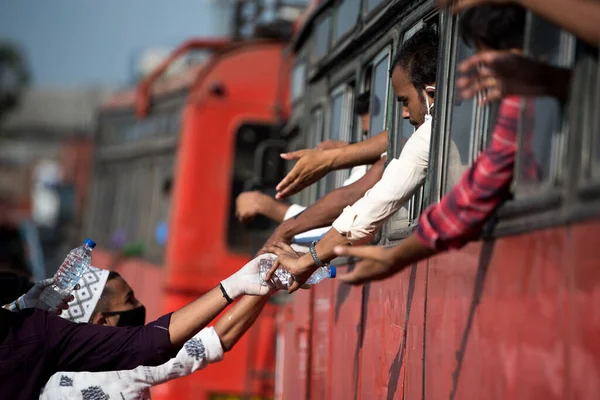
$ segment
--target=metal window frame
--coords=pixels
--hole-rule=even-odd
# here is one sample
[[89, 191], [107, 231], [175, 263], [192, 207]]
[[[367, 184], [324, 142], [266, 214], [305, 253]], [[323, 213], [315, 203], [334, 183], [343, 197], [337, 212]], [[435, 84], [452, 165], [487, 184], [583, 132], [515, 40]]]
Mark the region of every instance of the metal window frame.
[[[485, 236], [494, 237], [501, 237], [564, 224], [568, 219], [566, 211], [568, 207], [565, 201], [569, 196], [571, 183], [566, 179], [575, 164], [579, 162], [572, 158], [573, 147], [577, 145], [578, 139], [575, 131], [571, 129], [568, 116], [573, 107], [571, 101], [577, 98], [579, 94], [575, 94], [563, 108], [563, 116], [557, 139], [553, 139], [551, 146], [551, 161], [549, 179], [541, 183], [527, 184], [519, 181], [519, 177], [524, 139], [523, 122], [519, 128], [518, 147], [515, 162], [512, 190], [514, 197], [501, 206], [493, 220], [498, 220]], [[575, 59], [575, 37], [567, 32], [561, 29], [560, 40], [560, 64], [565, 67], [573, 66]], [[532, 32], [533, 14], [528, 13], [525, 35], [525, 50], [529, 53]], [[527, 192], [518, 192], [520, 187], [525, 187]], [[521, 112], [523, 117], [525, 110], [523, 104]], [[563, 156], [568, 157], [566, 161]]]
[[340, 0], [335, 6], [334, 15], [332, 21], [332, 26], [331, 41], [333, 46], [344, 41], [346, 39], [355, 33], [360, 27], [361, 22], [363, 18], [363, 6], [366, 0], [359, 0], [357, 16], [356, 20], [352, 26], [346, 31], [341, 33], [339, 37], [335, 38], [338, 21], [339, 11], [341, 4], [349, 0]]
[[[390, 44], [385, 44], [382, 49], [367, 65], [370, 65], [372, 69], [371, 82], [371, 87], [370, 89], [371, 93], [370, 104], [374, 104], [375, 94], [375, 70], [378, 65], [387, 58], [387, 67], [386, 71], [389, 71], [391, 62], [392, 49]], [[377, 133], [384, 131], [388, 128], [388, 121], [390, 93], [390, 80], [387, 73], [386, 76], [386, 86], [384, 98], [385, 99], [383, 113], [383, 125]], [[372, 125], [370, 121], [369, 128], [369, 135], [372, 135], [371, 131]], [[371, 114], [371, 122], [373, 120]]]
[[[313, 36], [313, 43], [312, 50], [310, 56], [310, 60], [312, 64], [318, 63], [323, 59], [327, 57], [329, 51], [332, 47], [333, 13], [333, 9], [329, 9], [322, 14], [316, 22], [315, 27], [315, 32]], [[320, 55], [316, 55], [316, 51], [318, 44], [318, 39], [319, 29], [322, 23], [329, 18], [329, 27], [327, 35], [327, 48], [324, 54]]]
[[[424, 205], [427, 193], [425, 192], [426, 183], [419, 190], [406, 204], [405, 208], [407, 213], [406, 218], [396, 218], [397, 214], [390, 217], [386, 222], [384, 226], [385, 235], [388, 242], [401, 239], [409, 235], [415, 228]], [[400, 39], [398, 45], [400, 45], [421, 29], [426, 26], [429, 20], [438, 16], [438, 31], [442, 34], [441, 15], [432, 10], [431, 4], [425, 3], [417, 10], [404, 19], [400, 25]], [[401, 105], [395, 100], [392, 108], [393, 116], [389, 132], [388, 156], [393, 153], [394, 158], [399, 157], [402, 149], [398, 144], [399, 140], [403, 136], [401, 118]], [[430, 160], [429, 167], [431, 168], [431, 162], [434, 153], [430, 150]], [[436, 98], [440, 98], [439, 95], [440, 91], [436, 89]], [[430, 178], [431, 170], [428, 173], [428, 181]], [[439, 70], [440, 61], [438, 62], [438, 74]], [[432, 128], [432, 136], [434, 131]]]
[[[307, 85], [307, 75], [309, 67], [307, 61], [303, 58], [297, 60], [293, 67], [291, 77], [290, 98], [292, 105], [298, 104], [306, 93]], [[294, 93], [293, 93], [295, 72], [298, 67], [304, 66], [304, 72], [301, 78], [302, 80], [302, 89], [301, 93], [294, 97]]]

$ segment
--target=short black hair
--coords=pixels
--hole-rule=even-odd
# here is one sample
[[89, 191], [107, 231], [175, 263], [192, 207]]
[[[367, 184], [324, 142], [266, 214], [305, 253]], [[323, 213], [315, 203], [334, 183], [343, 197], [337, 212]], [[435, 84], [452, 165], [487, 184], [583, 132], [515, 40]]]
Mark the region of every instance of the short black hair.
[[483, 5], [474, 7], [466, 10], [460, 15], [459, 24], [460, 35], [468, 45], [473, 46], [479, 43], [496, 50], [506, 50], [523, 47], [526, 17], [527, 12], [524, 7], [514, 4], [508, 4], [506, 5]]
[[354, 109], [354, 113], [357, 115], [361, 116], [369, 113], [370, 105], [370, 91], [366, 91], [358, 96], [356, 99]]
[[426, 85], [436, 82], [437, 64], [439, 41], [439, 35], [433, 27], [425, 27], [417, 32], [400, 46], [393, 61], [390, 76], [393, 74], [394, 68], [398, 66], [404, 69], [408, 74], [414, 87], [421, 93], [425, 89]]

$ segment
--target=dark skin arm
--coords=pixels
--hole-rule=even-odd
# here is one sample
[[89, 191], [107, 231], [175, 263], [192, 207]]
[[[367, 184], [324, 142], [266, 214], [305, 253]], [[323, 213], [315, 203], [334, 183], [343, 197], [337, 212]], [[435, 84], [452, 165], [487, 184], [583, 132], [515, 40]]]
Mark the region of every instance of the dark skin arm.
[[374, 281], [386, 279], [400, 272], [406, 268], [437, 253], [436, 251], [428, 247], [420, 241], [415, 232], [394, 247], [386, 248], [379, 246], [364, 246], [360, 247], [338, 246], [335, 250], [336, 255], [341, 256], [350, 256], [357, 257], [361, 259], [352, 271], [338, 275], [337, 279], [352, 285], [358, 285]]
[[282, 154], [282, 158], [289, 160], [297, 160], [296, 164], [283, 180], [277, 186], [277, 199], [282, 199], [297, 193], [306, 187], [322, 178], [330, 171], [362, 165], [376, 163], [379, 159], [381, 154], [386, 151], [388, 132], [384, 131], [372, 137], [359, 143], [322, 150], [321, 148], [300, 150], [295, 152]]
[[230, 351], [233, 347], [256, 320], [267, 302], [270, 296], [244, 296], [241, 300], [218, 320], [215, 326], [215, 330], [220, 338], [224, 351]]
[[[265, 244], [266, 246], [278, 242], [290, 243], [294, 235], [313, 229], [328, 226], [338, 217], [346, 206], [353, 204], [357, 201], [372, 187], [380, 180], [384, 170], [385, 160], [379, 159], [362, 178], [350, 185], [334, 190], [323, 197], [303, 212], [295, 217], [285, 221], [277, 228]], [[264, 248], [260, 253], [265, 253]]]

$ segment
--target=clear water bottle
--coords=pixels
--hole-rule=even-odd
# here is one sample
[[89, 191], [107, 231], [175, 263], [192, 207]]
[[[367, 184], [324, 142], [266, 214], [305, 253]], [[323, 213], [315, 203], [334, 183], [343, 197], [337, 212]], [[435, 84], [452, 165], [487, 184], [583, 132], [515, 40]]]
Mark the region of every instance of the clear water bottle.
[[92, 249], [97, 245], [90, 239], [86, 239], [83, 245], [71, 250], [54, 276], [56, 282], [44, 290], [40, 297], [40, 301], [45, 304], [48, 308], [55, 308], [61, 303], [63, 299], [69, 295], [84, 274], [88, 269], [91, 263], [91, 255]]
[[[303, 286], [305, 288], [309, 285], [314, 285], [327, 278], [336, 278], [336, 266], [325, 266], [317, 269], [306, 282]], [[259, 260], [259, 274], [261, 283], [269, 285], [269, 283], [265, 279], [266, 273], [269, 271], [277, 257], [275, 254], [264, 254]], [[291, 274], [283, 268], [278, 268], [274, 274], [275, 278], [273, 279], [277, 282], [276, 286], [280, 289], [288, 289], [294, 280]]]

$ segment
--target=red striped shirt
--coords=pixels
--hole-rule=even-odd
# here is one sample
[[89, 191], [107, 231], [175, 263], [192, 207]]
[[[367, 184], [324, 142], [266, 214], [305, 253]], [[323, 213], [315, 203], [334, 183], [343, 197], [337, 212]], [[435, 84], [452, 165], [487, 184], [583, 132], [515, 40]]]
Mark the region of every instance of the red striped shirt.
[[[510, 186], [513, 176], [518, 143], [521, 97], [509, 97], [504, 99], [501, 105], [490, 144], [478, 157], [454, 188], [443, 197], [441, 201], [427, 208], [420, 218], [416, 234], [424, 244], [433, 249], [440, 251], [455, 248], [459, 248], [478, 235], [487, 220], [503, 201], [507, 199], [510, 193]], [[527, 174], [537, 175], [535, 163], [528, 163]], [[533, 156], [524, 159], [534, 161]], [[529, 153], [531, 147], [526, 144]]]

